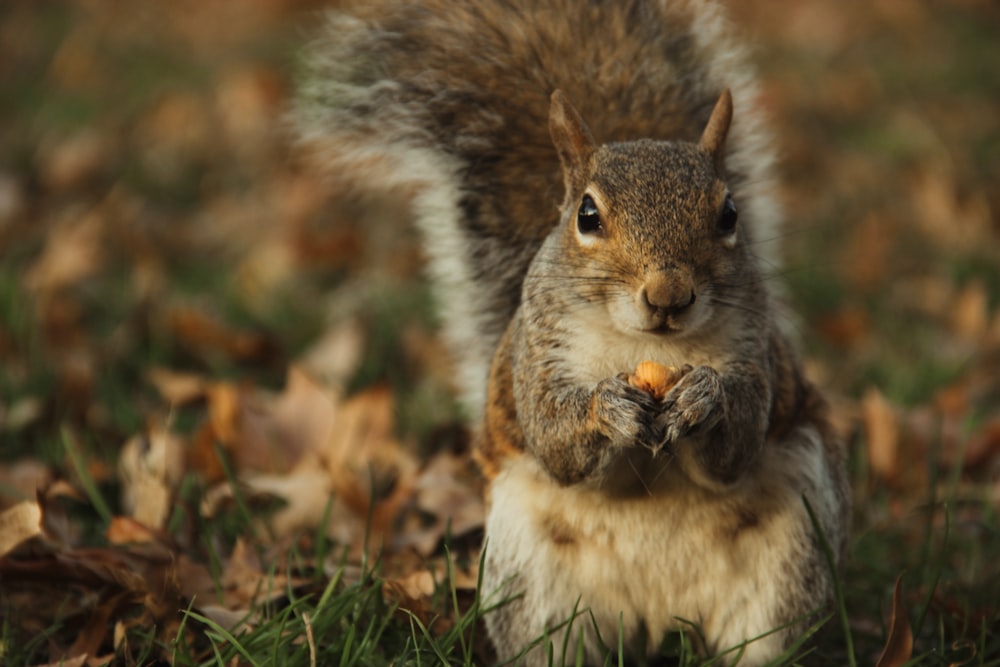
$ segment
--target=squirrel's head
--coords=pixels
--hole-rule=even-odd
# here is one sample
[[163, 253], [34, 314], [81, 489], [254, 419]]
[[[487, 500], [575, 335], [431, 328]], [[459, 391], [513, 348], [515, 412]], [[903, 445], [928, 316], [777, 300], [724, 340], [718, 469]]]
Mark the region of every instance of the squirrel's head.
[[749, 276], [745, 234], [738, 223], [737, 205], [727, 188], [725, 172], [725, 143], [732, 115], [732, 100], [728, 89], [720, 95], [698, 142], [644, 140], [598, 145], [581, 117], [558, 90], [553, 94], [549, 122], [551, 136], [563, 167], [566, 196], [562, 209], [561, 245], [578, 268], [594, 279], [580, 289], [587, 301], [605, 301], [615, 326], [630, 332], [689, 333], [700, 329]]

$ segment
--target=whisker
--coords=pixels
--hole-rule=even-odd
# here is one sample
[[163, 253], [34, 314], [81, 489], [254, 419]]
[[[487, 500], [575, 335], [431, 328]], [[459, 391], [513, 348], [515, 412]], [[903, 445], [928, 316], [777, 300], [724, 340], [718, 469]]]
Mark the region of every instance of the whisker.
[[643, 479], [641, 475], [633, 462], [630, 457], [626, 456], [625, 458], [633, 472], [635, 473], [637, 479], [650, 498], [653, 495], [652, 492]]

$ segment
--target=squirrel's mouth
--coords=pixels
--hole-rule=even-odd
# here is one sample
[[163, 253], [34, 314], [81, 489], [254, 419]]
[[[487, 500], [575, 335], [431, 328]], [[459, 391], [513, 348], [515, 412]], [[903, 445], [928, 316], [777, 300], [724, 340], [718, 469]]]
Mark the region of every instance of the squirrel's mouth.
[[654, 323], [650, 326], [644, 327], [643, 331], [654, 335], [663, 336], [677, 334], [683, 331], [684, 327], [680, 326], [668, 319], [661, 322]]

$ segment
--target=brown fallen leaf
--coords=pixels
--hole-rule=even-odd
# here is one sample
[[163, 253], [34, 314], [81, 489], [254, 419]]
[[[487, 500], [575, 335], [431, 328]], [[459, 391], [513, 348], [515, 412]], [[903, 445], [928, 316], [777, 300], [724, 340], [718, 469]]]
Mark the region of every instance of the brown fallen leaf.
[[157, 178], [166, 181], [176, 177], [193, 162], [211, 153], [218, 144], [214, 139], [216, 135], [215, 118], [206, 100], [192, 93], [184, 91], [171, 93], [161, 96], [155, 106], [144, 113], [134, 131], [133, 140], [137, 148], [136, 152], [146, 169]]
[[338, 424], [342, 410], [340, 393], [320, 385], [299, 368], [293, 366], [288, 369], [285, 390], [276, 397], [259, 392], [239, 394], [234, 426], [235, 438], [230, 450], [239, 471], [286, 472], [294, 468], [306, 452], [320, 452], [326, 449], [329, 442], [343, 426]]
[[968, 469], [973, 469], [984, 467], [991, 461], [1000, 457], [1000, 416], [994, 416], [971, 435], [966, 446], [963, 464]]
[[870, 334], [872, 327], [868, 312], [862, 308], [855, 306], [845, 306], [827, 313], [817, 322], [818, 331], [826, 340], [840, 348], [848, 348], [859, 343]]
[[209, 423], [212, 439], [226, 446], [231, 445], [238, 439], [240, 432], [240, 415], [242, 400], [242, 391], [240, 387], [226, 382], [216, 382], [209, 386], [207, 392], [209, 415]]
[[7, 405], [0, 405], [0, 431], [5, 431], [9, 433], [15, 433], [28, 427], [40, 420], [43, 416], [45, 408], [45, 402], [38, 396], [26, 396], [15, 400]]
[[429, 525], [404, 531], [397, 538], [397, 546], [413, 546], [423, 556], [430, 556], [448, 532], [456, 538], [483, 527], [485, 519], [485, 504], [482, 492], [472, 473], [473, 466], [469, 458], [456, 455], [449, 452], [438, 452], [417, 476], [414, 487], [417, 506], [434, 519]]
[[19, 545], [32, 538], [42, 534], [42, 510], [37, 501], [23, 501], [0, 513], [0, 557], [2, 557]]
[[180, 482], [184, 471], [184, 447], [180, 439], [167, 431], [165, 427], [159, 426], [152, 429], [148, 433], [131, 438], [122, 449], [118, 466], [120, 479], [122, 483], [122, 504], [128, 514], [141, 523], [155, 529], [163, 527], [173, 508], [172, 499], [174, 490]]
[[165, 400], [172, 405], [182, 405], [203, 399], [208, 391], [211, 381], [204, 376], [198, 374], [179, 372], [160, 367], [154, 367], [148, 371], [147, 378]]
[[69, 217], [52, 226], [46, 238], [45, 246], [41, 254], [29, 268], [24, 279], [24, 285], [33, 292], [52, 292], [79, 282], [99, 271], [105, 262], [107, 211], [103, 205], [99, 205], [81, 217]]
[[63, 191], [85, 185], [110, 164], [116, 150], [112, 137], [94, 127], [89, 127], [73, 135], [43, 142], [39, 156], [39, 172], [47, 187], [57, 191]]
[[434, 612], [431, 604], [436, 585], [434, 575], [429, 570], [419, 570], [398, 579], [388, 579], [382, 583], [382, 596], [387, 605], [395, 607], [396, 613], [405, 619], [408, 614], [412, 614], [429, 630], [438, 635], [452, 628], [455, 621]]
[[344, 387], [361, 363], [365, 345], [365, 330], [358, 320], [354, 319], [329, 330], [310, 347], [299, 359], [298, 363], [305, 372], [318, 379], [325, 385], [331, 387]]
[[263, 333], [237, 328], [204, 311], [189, 306], [176, 306], [168, 312], [166, 327], [177, 339], [193, 352], [199, 355], [211, 358], [220, 354], [235, 361], [264, 361], [274, 356], [277, 352], [277, 343], [269, 336]]
[[[57, 664], [61, 661], [69, 663], [80, 655], [93, 656], [105, 645], [114, 618], [149, 608], [155, 598], [161, 596], [162, 588], [156, 585], [156, 570], [170, 566], [170, 558], [149, 558], [116, 549], [86, 548], [51, 553], [26, 552], [14, 557], [0, 558], [0, 578], [5, 583], [0, 589], [0, 602], [6, 608], [18, 609], [18, 626], [24, 630], [38, 632], [59, 622], [66, 631], [49, 645], [47, 657]], [[155, 619], [162, 627], [168, 616], [177, 616], [178, 603], [175, 599], [162, 606], [168, 612]]]
[[912, 655], [913, 638], [906, 608], [903, 600], [902, 585], [902, 576], [899, 576], [896, 581], [893, 593], [889, 633], [884, 647], [874, 667], [900, 667], [909, 661]]
[[[245, 501], [253, 503], [270, 498], [276, 498], [284, 501], [284, 506], [274, 512], [270, 516], [262, 517], [257, 525], [257, 534], [264, 535], [272, 533], [277, 537], [288, 535], [300, 530], [312, 529], [319, 525], [324, 515], [326, 504], [333, 491], [332, 483], [328, 473], [313, 460], [309, 460], [300, 468], [281, 474], [269, 474], [249, 472], [241, 475], [240, 491]], [[227, 481], [208, 490], [202, 501], [201, 515], [211, 517], [235, 502], [233, 489]]]
[[[365, 547], [391, 546], [402, 510], [412, 504], [415, 479], [419, 466], [413, 454], [402, 447], [395, 433], [395, 408], [391, 390], [378, 386], [343, 400], [339, 392], [321, 387], [304, 373], [292, 367], [285, 391], [277, 396], [249, 390], [234, 395], [232, 409], [227, 408], [227, 426], [233, 437], [225, 446], [233, 458], [243, 491], [249, 501], [279, 498], [286, 504], [262, 520], [269, 530], [261, 532], [280, 539], [299, 530], [315, 528], [321, 524], [330, 502], [327, 536], [360, 552]], [[210, 516], [233, 501], [233, 491], [228, 482], [209, 490], [204, 499], [202, 512]], [[462, 524], [475, 524], [480, 519], [473, 517]]]
[[22, 459], [0, 465], [0, 510], [21, 501], [34, 498], [38, 489], [46, 487], [52, 480], [53, 472], [48, 466], [34, 459]]
[[84, 667], [87, 663], [89, 658], [88, 654], [84, 653], [70, 658], [61, 658], [55, 661], [41, 665], [36, 666], [38, 667]]
[[215, 106], [223, 134], [228, 141], [229, 147], [241, 160], [258, 162], [267, 159], [267, 150], [272, 147], [276, 135], [267, 131], [274, 125], [276, 118], [280, 113], [281, 101], [284, 95], [283, 83], [277, 72], [260, 67], [231, 72], [217, 84]]
[[973, 280], [962, 288], [958, 293], [955, 299], [950, 319], [953, 331], [958, 338], [969, 343], [974, 343], [982, 339], [988, 331], [990, 323], [989, 296], [985, 286], [981, 280]]
[[153, 542], [157, 541], [160, 537], [148, 526], [130, 517], [114, 516], [110, 523], [105, 534], [109, 542], [114, 545], [120, 545]]
[[210, 604], [197, 605], [197, 611], [220, 626], [228, 630], [234, 630], [238, 628], [242, 631], [252, 631], [256, 626], [256, 613], [246, 609], [232, 609], [222, 606]]
[[861, 402], [862, 416], [867, 442], [868, 463], [873, 472], [884, 479], [892, 480], [898, 477], [899, 471], [898, 453], [900, 438], [899, 420], [895, 410], [877, 388], [871, 387], [866, 392]]
[[95, 608], [91, 609], [82, 629], [78, 632], [75, 640], [66, 653], [71, 656], [96, 656], [108, 633], [108, 627], [111, 620], [126, 607], [131, 603], [131, 595], [127, 590], [109, 595], [102, 595], [100, 601]]

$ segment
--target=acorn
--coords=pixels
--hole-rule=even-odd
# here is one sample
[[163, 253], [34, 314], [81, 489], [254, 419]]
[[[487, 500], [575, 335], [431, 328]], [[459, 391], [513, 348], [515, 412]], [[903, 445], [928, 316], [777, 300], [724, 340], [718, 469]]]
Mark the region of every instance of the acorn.
[[666, 366], [649, 360], [639, 363], [633, 374], [629, 376], [628, 381], [630, 385], [648, 393], [658, 400], [662, 400], [669, 391], [684, 375], [681, 369], [673, 366]]

